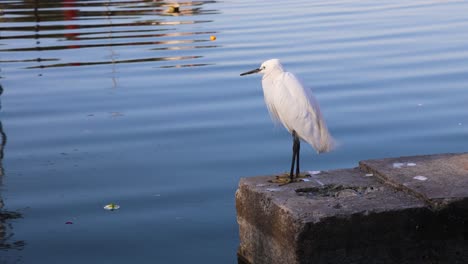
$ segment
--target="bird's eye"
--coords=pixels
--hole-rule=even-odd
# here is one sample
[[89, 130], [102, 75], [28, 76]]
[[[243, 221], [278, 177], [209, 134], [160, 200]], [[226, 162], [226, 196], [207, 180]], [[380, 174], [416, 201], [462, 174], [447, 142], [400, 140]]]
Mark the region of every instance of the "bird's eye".
[[262, 66], [261, 68], [263, 71], [266, 67], [267, 66]]

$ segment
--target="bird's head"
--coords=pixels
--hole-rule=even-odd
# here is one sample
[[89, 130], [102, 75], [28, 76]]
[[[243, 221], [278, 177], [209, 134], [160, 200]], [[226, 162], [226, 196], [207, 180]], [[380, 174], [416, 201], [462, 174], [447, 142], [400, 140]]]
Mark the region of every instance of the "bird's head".
[[240, 76], [242, 76], [255, 73], [259, 73], [266, 74], [270, 73], [274, 71], [283, 71], [283, 68], [279, 60], [277, 59], [271, 59], [262, 63], [260, 67], [256, 69], [246, 72], [240, 74]]

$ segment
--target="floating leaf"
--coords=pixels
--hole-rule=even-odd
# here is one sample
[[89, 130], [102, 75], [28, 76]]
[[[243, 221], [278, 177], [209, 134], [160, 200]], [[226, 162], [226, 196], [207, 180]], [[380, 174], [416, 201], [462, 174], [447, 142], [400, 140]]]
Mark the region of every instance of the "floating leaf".
[[110, 211], [119, 209], [120, 207], [119, 205], [112, 203], [111, 204], [105, 205], [104, 208], [106, 210], [110, 210]]

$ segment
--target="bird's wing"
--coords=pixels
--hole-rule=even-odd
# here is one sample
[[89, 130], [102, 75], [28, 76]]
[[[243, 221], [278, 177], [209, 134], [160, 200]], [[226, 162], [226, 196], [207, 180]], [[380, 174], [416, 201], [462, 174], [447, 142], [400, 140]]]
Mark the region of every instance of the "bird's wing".
[[294, 130], [301, 138], [313, 146], [317, 152], [326, 152], [331, 150], [334, 145], [334, 141], [329, 132], [322, 115], [318, 104], [310, 89], [304, 87], [300, 81], [291, 73], [285, 72], [274, 81], [275, 91], [277, 93], [275, 97], [275, 107], [280, 120], [286, 127], [290, 131]]

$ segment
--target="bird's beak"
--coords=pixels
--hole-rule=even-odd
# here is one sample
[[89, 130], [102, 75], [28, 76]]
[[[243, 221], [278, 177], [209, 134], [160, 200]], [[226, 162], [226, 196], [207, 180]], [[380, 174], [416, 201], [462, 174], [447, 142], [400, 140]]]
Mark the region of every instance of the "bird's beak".
[[261, 70], [262, 69], [258, 68], [247, 72], [241, 73], [240, 76], [242, 76], [246, 75], [260, 72]]

